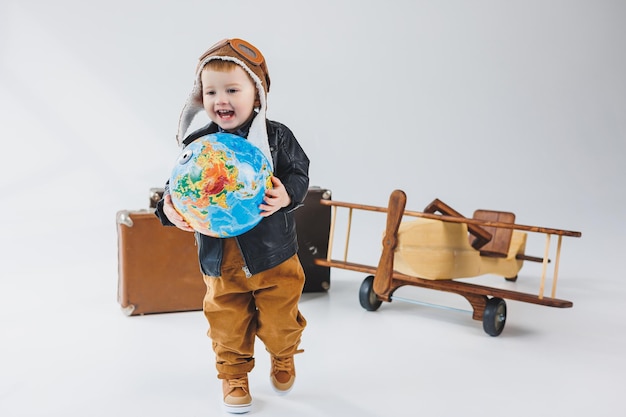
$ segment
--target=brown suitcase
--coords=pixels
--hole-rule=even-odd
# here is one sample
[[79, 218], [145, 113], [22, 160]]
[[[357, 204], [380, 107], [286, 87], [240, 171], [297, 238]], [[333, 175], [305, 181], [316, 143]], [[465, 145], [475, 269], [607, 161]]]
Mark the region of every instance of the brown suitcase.
[[142, 314], [201, 310], [205, 287], [199, 265], [194, 234], [172, 227], [162, 226], [153, 209], [133, 211], [124, 210], [117, 212], [118, 253], [118, 301], [125, 314], [133, 316]]
[[[331, 199], [331, 190], [317, 186], [310, 186], [302, 207], [295, 211], [296, 225], [299, 249], [298, 254], [306, 276], [306, 280], [303, 292], [326, 292], [330, 287], [330, 268], [314, 264], [315, 258], [326, 258], [328, 249], [331, 215], [331, 206], [322, 206], [319, 202], [323, 199], [327, 200]], [[151, 208], [155, 208], [162, 196], [165, 189], [156, 187], [149, 190], [149, 203]]]
[[320, 204], [320, 200], [330, 200], [332, 192], [328, 189], [313, 186], [309, 188], [302, 207], [295, 210], [296, 226], [299, 249], [298, 255], [306, 276], [303, 292], [324, 292], [330, 289], [330, 267], [315, 265], [315, 259], [326, 259], [328, 250], [331, 216], [331, 207]]
[[[193, 233], [185, 232], [173, 227], [162, 226], [155, 214], [154, 210], [163, 193], [163, 188], [150, 188], [149, 193], [149, 201], [150, 209], [134, 211], [122, 210], [117, 213], [118, 247], [118, 301], [126, 315], [130, 315], [201, 310], [203, 297], [206, 290], [200, 270], [195, 242]], [[330, 268], [314, 265], [314, 258], [326, 258], [330, 223], [330, 207], [319, 204], [319, 199], [331, 199], [331, 190], [311, 186], [304, 203], [304, 207], [299, 208], [296, 213], [298, 240], [300, 249], [298, 253], [307, 278], [303, 292], [324, 292], [330, 288]]]

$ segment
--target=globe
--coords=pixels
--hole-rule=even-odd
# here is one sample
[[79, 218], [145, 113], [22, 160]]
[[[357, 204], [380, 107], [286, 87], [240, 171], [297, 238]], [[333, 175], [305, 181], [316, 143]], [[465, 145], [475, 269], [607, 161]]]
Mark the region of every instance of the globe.
[[271, 165], [260, 149], [242, 137], [227, 133], [214, 133], [197, 139], [184, 148], [173, 169], [170, 179], [170, 192], [174, 207], [189, 224], [195, 230], [208, 236], [224, 238], [238, 236], [250, 230], [261, 221], [259, 205], [263, 202], [265, 190], [271, 188]]

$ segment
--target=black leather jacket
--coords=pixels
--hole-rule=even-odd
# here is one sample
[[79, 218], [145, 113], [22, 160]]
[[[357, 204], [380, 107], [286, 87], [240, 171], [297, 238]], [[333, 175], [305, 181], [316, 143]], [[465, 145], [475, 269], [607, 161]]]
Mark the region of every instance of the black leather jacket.
[[[274, 175], [280, 179], [291, 199], [290, 205], [261, 220], [259, 224], [249, 231], [235, 238], [241, 251], [246, 264], [244, 270], [249, 276], [266, 270], [278, 265], [297, 253], [298, 249], [294, 215], [293, 211], [302, 205], [308, 189], [309, 180], [308, 175], [309, 159], [288, 127], [278, 122], [267, 120], [268, 139], [274, 166]], [[221, 275], [223, 248], [223, 239], [210, 237], [196, 232], [195, 236], [197, 241], [200, 266], [203, 274], [216, 277]], [[217, 125], [212, 123], [192, 133], [183, 142], [187, 144], [200, 137], [218, 131]], [[164, 225], [173, 226], [163, 211], [163, 199], [157, 203], [156, 214]], [[169, 189], [166, 184], [166, 194]]]

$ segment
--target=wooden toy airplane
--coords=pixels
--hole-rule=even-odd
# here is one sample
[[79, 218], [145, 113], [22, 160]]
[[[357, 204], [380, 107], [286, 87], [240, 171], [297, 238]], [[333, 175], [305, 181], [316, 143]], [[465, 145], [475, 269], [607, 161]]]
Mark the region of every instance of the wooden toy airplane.
[[[333, 207], [327, 259], [315, 259], [316, 264], [371, 274], [361, 284], [359, 297], [361, 306], [370, 311], [376, 311], [383, 302], [401, 298], [393, 296], [394, 291], [400, 287], [409, 285], [459, 294], [468, 300], [473, 309], [472, 319], [482, 321], [484, 331], [491, 336], [498, 336], [503, 330], [506, 320], [506, 299], [559, 308], [573, 307], [573, 302], [555, 298], [562, 240], [563, 236], [582, 237], [580, 232], [514, 224], [515, 217], [514, 213], [486, 210], [477, 210], [472, 218], [466, 218], [437, 198], [421, 212], [405, 210], [406, 194], [400, 190], [395, 190], [391, 194], [387, 208], [321, 199], [320, 204]], [[385, 233], [382, 242], [382, 252], [377, 267], [348, 262], [347, 257], [353, 209], [387, 213]], [[499, 275], [510, 281], [515, 281], [524, 261], [541, 262], [543, 266], [538, 295], [480, 285], [454, 280], [488, 274]], [[331, 260], [338, 207], [347, 208], [349, 212], [344, 260]], [[525, 255], [527, 232], [545, 234], [546, 241], [543, 258]], [[544, 296], [551, 236], [558, 236], [551, 293], [551, 297]], [[404, 216], [415, 217], [412, 221], [402, 221]]]

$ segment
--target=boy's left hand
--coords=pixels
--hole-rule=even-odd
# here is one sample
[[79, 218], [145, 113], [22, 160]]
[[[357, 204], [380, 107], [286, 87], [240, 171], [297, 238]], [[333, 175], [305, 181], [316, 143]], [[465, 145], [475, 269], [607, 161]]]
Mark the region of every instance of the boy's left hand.
[[287, 206], [291, 203], [291, 199], [279, 178], [272, 176], [271, 178], [273, 185], [273, 189], [267, 189], [265, 193], [264, 203], [259, 206], [262, 217], [267, 217], [273, 214], [280, 209]]

